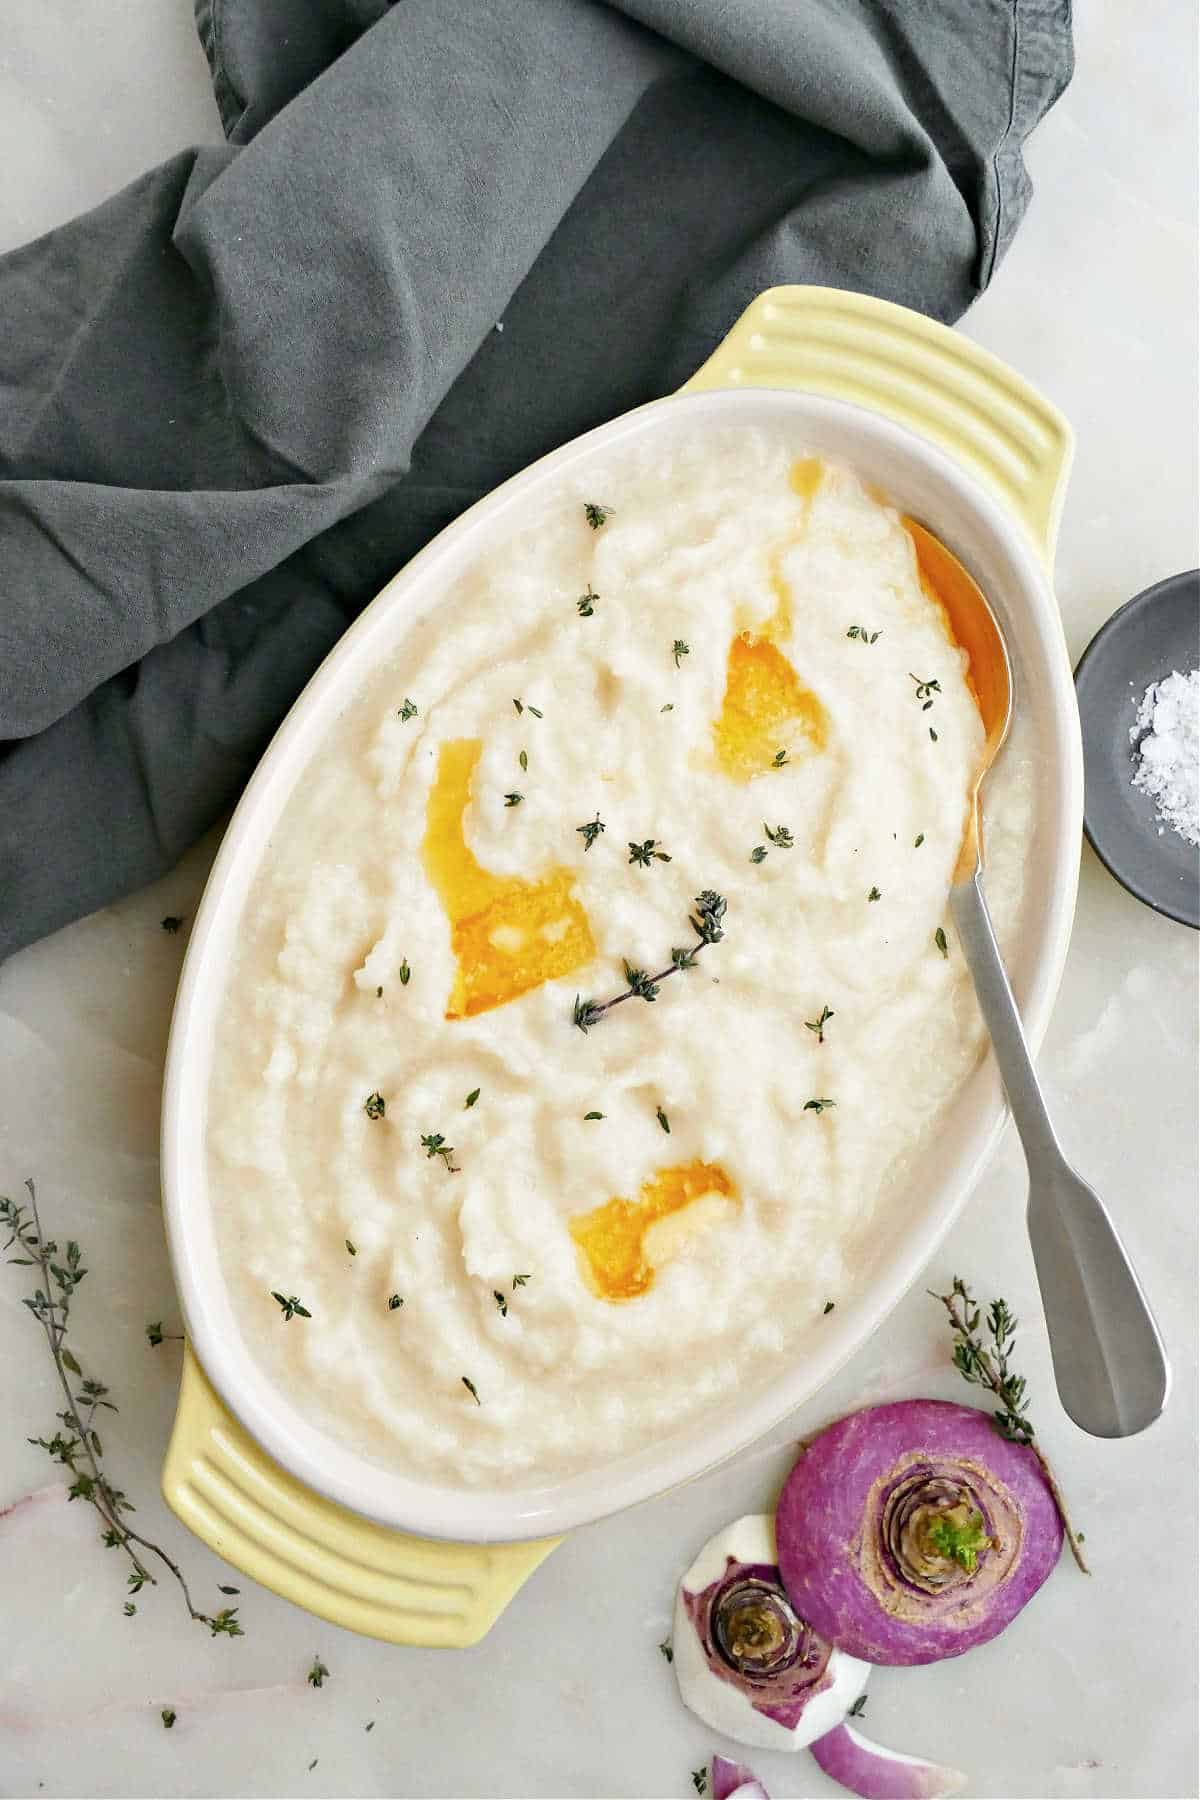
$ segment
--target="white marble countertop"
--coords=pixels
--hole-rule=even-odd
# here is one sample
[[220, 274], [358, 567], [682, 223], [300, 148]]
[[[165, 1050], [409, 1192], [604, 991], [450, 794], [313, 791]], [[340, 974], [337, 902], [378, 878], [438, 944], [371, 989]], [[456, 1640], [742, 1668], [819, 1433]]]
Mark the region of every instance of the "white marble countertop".
[[[690, 1774], [719, 1744], [680, 1705], [660, 1654], [676, 1575], [712, 1528], [768, 1501], [787, 1454], [767, 1448], [687, 1490], [571, 1536], [526, 1587], [484, 1643], [463, 1654], [394, 1649], [331, 1628], [246, 1582], [239, 1600], [247, 1636], [217, 1641], [188, 1623], [172, 1590], [147, 1591], [124, 1619], [124, 1568], [97, 1544], [91, 1512], [46, 1489], [57, 1474], [25, 1436], [49, 1430], [56, 1402], [44, 1348], [19, 1300], [23, 1270], [0, 1271], [0, 1506], [0, 1674], [0, 1795], [690, 1796]], [[1085, 849], [1077, 924], [1060, 1002], [1040, 1063], [1068, 1150], [1110, 1201], [1161, 1316], [1177, 1384], [1167, 1416], [1144, 1438], [1118, 1444], [1088, 1440], [1063, 1416], [1054, 1396], [1022, 1220], [1025, 1167], [1011, 1133], [929, 1276], [937, 1285], [959, 1270], [1025, 1315], [1022, 1349], [1040, 1429], [1085, 1528], [1096, 1575], [1088, 1582], [1067, 1561], [1006, 1638], [957, 1662], [875, 1676], [868, 1709], [873, 1736], [969, 1770], [972, 1795], [1181, 1797], [1195, 1794], [1196, 937], [1126, 897]], [[1036, 382], [1073, 420], [1079, 443], [1058, 558], [1058, 589], [1073, 657], [1121, 601], [1196, 559], [1194, 12], [1188, 0], [1092, 0], [1077, 16], [1078, 74], [1028, 152], [1038, 194], [1007, 261], [963, 328]], [[145, 1321], [177, 1317], [159, 1217], [156, 1130], [163, 1045], [184, 940], [159, 929], [164, 913], [192, 914], [213, 844], [156, 887], [21, 954], [0, 971], [0, 1193], [35, 1175], [50, 1229], [83, 1241], [91, 1274], [77, 1304], [78, 1341], [122, 1406], [104, 1430], [107, 1458], [138, 1505], [140, 1528], [171, 1546], [208, 1606], [230, 1573], [167, 1515], [156, 1486], [177, 1384], [178, 1347], [146, 1348]], [[45, 0], [6, 10], [0, 53], [0, 249], [15, 245], [101, 199], [182, 145], [220, 136], [187, 0]], [[934, 1305], [917, 1290], [791, 1430], [853, 1401], [908, 1393], [959, 1394]], [[776, 1798], [835, 1793], [808, 1756], [751, 1758]], [[319, 1693], [304, 1682], [317, 1652], [332, 1673]]]

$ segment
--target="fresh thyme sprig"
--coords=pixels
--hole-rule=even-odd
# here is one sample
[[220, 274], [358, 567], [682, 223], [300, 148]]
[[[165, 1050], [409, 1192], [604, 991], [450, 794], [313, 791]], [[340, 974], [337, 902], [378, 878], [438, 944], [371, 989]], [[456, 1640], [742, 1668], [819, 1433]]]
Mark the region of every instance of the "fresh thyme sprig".
[[933, 694], [941, 694], [940, 682], [936, 679], [923, 679], [910, 672], [910, 677], [914, 682], [916, 691], [915, 698], [922, 703], [922, 710], [927, 711], [933, 706]]
[[674, 973], [694, 967], [699, 953], [706, 946], [720, 942], [725, 936], [723, 923], [728, 904], [721, 895], [711, 890], [704, 890], [695, 898], [696, 912], [688, 917], [698, 941], [690, 947], [671, 949], [671, 965], [651, 977], [625, 963], [626, 989], [604, 1003], [576, 996], [572, 1021], [585, 1035], [612, 1008], [633, 997], [639, 997], [648, 1002], [656, 1001], [661, 982]]
[[584, 511], [587, 524], [594, 530], [599, 530], [606, 522], [613, 510], [611, 507], [595, 503], [584, 503]]
[[577, 612], [582, 617], [592, 617], [594, 613], [595, 602], [601, 597], [593, 588], [589, 580], [585, 594], [579, 597], [576, 602]]
[[[57, 1242], [43, 1235], [34, 1182], [27, 1179], [28, 1205], [0, 1196], [0, 1222], [10, 1233], [1, 1251], [17, 1246], [24, 1254], [7, 1258], [13, 1265], [35, 1267], [41, 1279], [33, 1294], [22, 1301], [43, 1329], [66, 1405], [55, 1415], [62, 1427], [52, 1438], [31, 1438], [27, 1441], [42, 1448], [73, 1475], [67, 1500], [82, 1499], [91, 1505], [104, 1525], [102, 1540], [106, 1547], [122, 1549], [131, 1564], [127, 1585], [132, 1594], [158, 1582], [147, 1561], [156, 1557], [177, 1581], [191, 1620], [208, 1626], [212, 1635], [243, 1636], [235, 1606], [209, 1615], [195, 1606], [181, 1569], [161, 1547], [132, 1529], [123, 1516], [134, 1509], [124, 1492], [112, 1484], [102, 1470], [103, 1449], [95, 1424], [97, 1410], [117, 1410], [104, 1383], [86, 1376], [66, 1340], [72, 1299], [86, 1273], [79, 1244], [69, 1240], [61, 1259]], [[72, 1391], [72, 1374], [79, 1384], [79, 1392]], [[132, 1601], [124, 1602], [124, 1610], [131, 1615]]]
[[951, 1360], [967, 1382], [987, 1388], [1001, 1404], [992, 1414], [993, 1425], [1004, 1439], [1031, 1449], [1039, 1463], [1057, 1509], [1073, 1556], [1082, 1573], [1091, 1574], [1055, 1475], [1035, 1439], [1034, 1428], [1025, 1411], [1026, 1380], [1009, 1369], [1018, 1321], [1002, 1298], [993, 1301], [985, 1317], [991, 1347], [985, 1348], [978, 1334], [982, 1314], [966, 1283], [955, 1275], [950, 1294], [929, 1293], [947, 1309], [955, 1341]]
[[672, 646], [672, 654], [676, 669], [680, 667], [682, 658], [690, 655], [690, 646], [685, 640], [675, 639]]
[[576, 832], [583, 837], [585, 852], [591, 849], [598, 836], [605, 832], [606, 827], [597, 813], [595, 819], [576, 828]]
[[881, 635], [881, 630], [871, 631], [867, 628], [856, 625], [852, 625], [846, 632], [847, 638], [860, 640], [864, 644], [870, 645], [875, 643]]

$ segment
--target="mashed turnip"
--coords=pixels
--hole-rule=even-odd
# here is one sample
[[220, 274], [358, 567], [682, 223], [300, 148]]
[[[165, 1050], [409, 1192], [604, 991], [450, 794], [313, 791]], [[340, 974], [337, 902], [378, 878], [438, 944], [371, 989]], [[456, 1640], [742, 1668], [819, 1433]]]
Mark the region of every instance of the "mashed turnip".
[[[273, 1378], [321, 1427], [375, 1461], [444, 1483], [523, 1486], [585, 1468], [648, 1444], [791, 1359], [827, 1303], [852, 1294], [871, 1220], [900, 1204], [913, 1164], [981, 1054], [980, 1028], [945, 903], [983, 733], [962, 665], [899, 517], [843, 466], [813, 460], [784, 430], [739, 429], [644, 447], [565, 486], [426, 613], [398, 627], [395, 657], [349, 708], [298, 784], [264, 857], [222, 1006], [208, 1119], [210, 1174], [225, 1269], [248, 1340]], [[1031, 780], [1019, 729], [990, 787], [1004, 822], [989, 833], [989, 890], [1002, 929], [1015, 923]], [[726, 899], [725, 935], [660, 984], [656, 999], [630, 998], [585, 1034], [573, 1026], [575, 998], [608, 1000], [695, 945], [696, 896], [709, 889]], [[312, 1316], [284, 1320], [272, 1291], [300, 1297]]]

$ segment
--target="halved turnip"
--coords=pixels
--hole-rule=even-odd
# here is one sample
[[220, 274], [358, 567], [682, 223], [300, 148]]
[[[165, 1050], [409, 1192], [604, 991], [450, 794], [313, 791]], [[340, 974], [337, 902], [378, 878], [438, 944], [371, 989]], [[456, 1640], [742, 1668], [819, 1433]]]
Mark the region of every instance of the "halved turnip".
[[1064, 1534], [1054, 1499], [1033, 1451], [1000, 1437], [986, 1412], [941, 1401], [915, 1400], [864, 1409], [828, 1428], [808, 1445], [784, 1485], [776, 1515], [780, 1574], [792, 1604], [822, 1638], [849, 1655], [876, 1664], [920, 1664], [955, 1656], [1000, 1634], [1053, 1571]]
[[830, 1731], [864, 1689], [869, 1672], [865, 1664], [838, 1651], [814, 1632], [787, 1598], [776, 1566], [774, 1525], [770, 1515], [746, 1515], [709, 1540], [683, 1578], [677, 1593], [672, 1642], [674, 1668], [683, 1702], [713, 1728], [741, 1743], [767, 1748], [800, 1749]]

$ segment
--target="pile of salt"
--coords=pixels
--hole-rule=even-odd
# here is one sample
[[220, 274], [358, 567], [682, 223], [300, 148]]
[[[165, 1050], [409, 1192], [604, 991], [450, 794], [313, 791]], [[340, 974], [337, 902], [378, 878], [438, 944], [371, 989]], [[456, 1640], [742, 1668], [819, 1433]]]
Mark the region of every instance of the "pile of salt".
[[1138, 764], [1131, 783], [1154, 799], [1161, 826], [1168, 825], [1191, 844], [1200, 846], [1200, 669], [1192, 669], [1186, 676], [1177, 671], [1148, 687], [1139, 704], [1136, 723], [1129, 733]]

